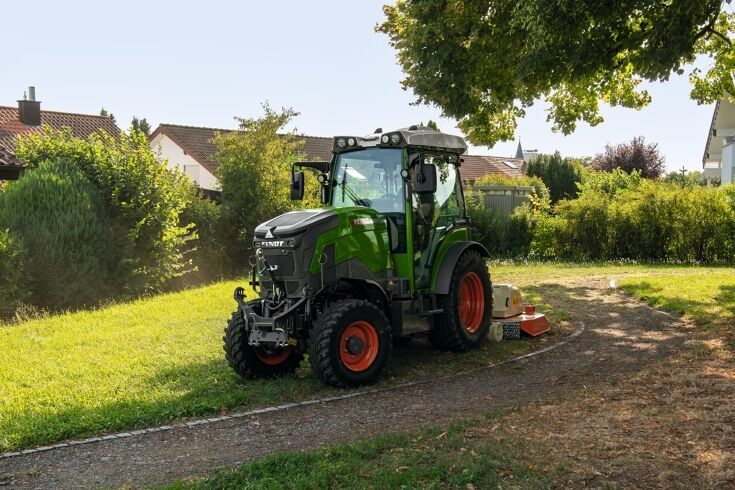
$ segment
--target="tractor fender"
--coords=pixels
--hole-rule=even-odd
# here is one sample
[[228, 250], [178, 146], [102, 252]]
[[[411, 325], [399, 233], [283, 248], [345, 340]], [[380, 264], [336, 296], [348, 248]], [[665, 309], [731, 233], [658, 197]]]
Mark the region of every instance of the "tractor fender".
[[385, 310], [387, 315], [388, 313], [387, 309], [390, 302], [389, 298], [383, 287], [376, 281], [369, 279], [359, 279], [343, 277], [339, 279], [358, 288], [363, 287], [365, 291], [372, 291], [376, 292], [379, 298], [382, 303], [381, 307]]
[[472, 250], [476, 250], [482, 257], [489, 257], [490, 255], [486, 248], [480, 243], [472, 241], [462, 241], [452, 244], [444, 255], [440, 266], [436, 274], [436, 281], [434, 291], [435, 294], [448, 294], [454, 269], [460, 257], [465, 251]]

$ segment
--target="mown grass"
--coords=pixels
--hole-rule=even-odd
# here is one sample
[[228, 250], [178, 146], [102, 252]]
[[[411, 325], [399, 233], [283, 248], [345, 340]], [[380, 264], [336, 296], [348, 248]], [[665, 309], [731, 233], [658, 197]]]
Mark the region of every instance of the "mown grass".
[[[0, 328], [0, 451], [16, 450], [64, 439], [123, 429], [145, 427], [184, 417], [212, 414], [238, 407], [254, 407], [294, 401], [330, 392], [314, 378], [305, 362], [295, 376], [274, 380], [243, 381], [231, 371], [224, 360], [221, 337], [224, 323], [234, 308], [231, 291], [240, 281], [230, 281], [176, 293], [162, 295], [99, 309], [45, 317]], [[526, 340], [484, 345], [483, 349], [463, 355], [437, 352], [420, 340], [408, 348], [397, 350], [379, 385], [395, 384], [411, 379], [430, 377], [481, 366], [523, 352], [530, 347]], [[525, 287], [526, 297], [545, 308], [553, 320], [564, 320], [569, 313], [544, 303], [542, 281], [581, 276], [615, 277], [659, 274], [668, 269], [656, 266], [536, 264], [495, 264], [490, 265], [495, 282], [515, 282]], [[668, 268], [673, 274], [694, 273], [692, 268]]]
[[235, 470], [224, 470], [204, 480], [173, 483], [168, 489], [235, 489], [388, 488], [500, 488], [504, 482], [512, 482], [511, 488], [548, 488], [550, 480], [563, 471], [563, 467], [549, 465], [543, 460], [529, 463], [528, 458], [519, 458], [528, 448], [522, 444], [509, 445], [507, 441], [499, 441], [483, 436], [491, 425], [494, 417], [455, 422], [447, 430], [427, 429], [408, 435], [385, 435], [351, 444], [343, 444], [326, 449], [303, 453], [287, 453], [270, 456]]
[[[495, 428], [504, 423], [502, 413], [486, 417], [461, 420], [446, 427], [427, 428], [410, 434], [381, 436], [331, 448], [303, 453], [281, 453], [247, 464], [236, 470], [224, 470], [202, 479], [178, 482], [167, 488], [222, 489], [247, 488], [543, 488], [563, 486], [569, 482], [570, 470], [561, 455], [547, 455], [541, 446], [535, 447], [515, 438], [509, 438]], [[732, 331], [735, 308], [735, 270], [728, 268], [585, 266], [563, 266], [556, 269], [557, 277], [575, 277], [592, 276], [616, 279], [623, 290], [659, 308], [687, 316], [705, 328]], [[499, 278], [505, 281], [505, 273], [513, 272], [527, 284], [551, 278], [544, 277], [550, 266], [542, 265], [533, 270], [523, 266], [513, 271], [502, 265], [495, 270]], [[563, 317], [567, 312], [557, 311]]]
[[[227, 366], [222, 349], [223, 327], [233, 308], [232, 291], [238, 282], [223, 282], [206, 287], [149, 298], [96, 310], [55, 315], [0, 327], [0, 453], [40, 445], [59, 440], [124, 429], [146, 427], [180, 418], [218, 413], [237, 407], [256, 407], [291, 402], [334, 391], [317, 382], [305, 361], [294, 376], [278, 379], [247, 381], [241, 379]], [[395, 384], [411, 379], [439, 376], [448, 372], [481, 366], [527, 350], [528, 342], [516, 341], [492, 344], [466, 355], [436, 352], [423, 340], [396, 352], [379, 385]]]
[[726, 329], [731, 332], [735, 330], [734, 320], [735, 316], [735, 270], [729, 269], [715, 270], [694, 270], [686, 274], [658, 276], [651, 276], [643, 278], [631, 278], [623, 280], [619, 285], [623, 290], [643, 300], [652, 306], [675, 314], [684, 315], [701, 327], [711, 329]]

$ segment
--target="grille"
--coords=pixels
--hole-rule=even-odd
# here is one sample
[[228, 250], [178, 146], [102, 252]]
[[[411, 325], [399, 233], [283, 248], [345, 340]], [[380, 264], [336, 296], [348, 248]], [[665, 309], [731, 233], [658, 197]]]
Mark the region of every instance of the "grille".
[[273, 271], [273, 275], [277, 278], [293, 277], [295, 270], [295, 266], [293, 254], [289, 252], [285, 254], [271, 255], [265, 255], [265, 258], [270, 266], [278, 268]]

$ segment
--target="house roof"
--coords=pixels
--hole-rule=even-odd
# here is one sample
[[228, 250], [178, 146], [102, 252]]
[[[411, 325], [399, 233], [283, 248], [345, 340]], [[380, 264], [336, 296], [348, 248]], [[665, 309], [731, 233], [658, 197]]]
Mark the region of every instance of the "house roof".
[[43, 132], [43, 126], [48, 126], [57, 130], [68, 126], [74, 135], [80, 138], [85, 138], [101, 129], [112, 135], [119, 135], [119, 130], [111, 118], [105, 116], [41, 110], [41, 126], [29, 126], [24, 124], [19, 117], [18, 107], [0, 106], [0, 147], [4, 147], [9, 152], [13, 152], [16, 145], [16, 137], [19, 136]]
[[22, 163], [13, 155], [14, 154], [1, 146], [0, 147], [0, 180], [13, 180], [17, 179], [23, 167]]
[[[212, 139], [219, 133], [224, 135], [234, 130], [168, 124], [160, 124], [150, 136], [151, 141], [159, 134], [166, 135], [183, 150], [214, 175], [218, 165], [214, 158], [217, 148]], [[302, 150], [310, 160], [331, 160], [333, 144], [333, 138], [308, 136], [296, 136], [297, 140], [304, 141]]]
[[6, 168], [9, 167], [23, 167], [22, 163], [15, 157], [13, 153], [1, 146], [0, 147], [0, 167]]
[[708, 132], [702, 161], [703, 163], [703, 168], [707, 168], [707, 164], [711, 162], [720, 162], [722, 157], [723, 140], [727, 137], [732, 136], [732, 130], [735, 129], [735, 101], [731, 101], [728, 96], [718, 100], [714, 107], [713, 114]]
[[[214, 174], [218, 166], [214, 158], [217, 148], [212, 141], [217, 133], [227, 134], [233, 130], [169, 124], [160, 124], [150, 136], [151, 141], [159, 134], [166, 135], [175, 143], [210, 172]], [[500, 174], [510, 177], [519, 177], [523, 174], [524, 164], [523, 159], [489, 156], [463, 155], [464, 162], [460, 168], [462, 179], [466, 181], [473, 181], [487, 174]], [[327, 161], [332, 159], [333, 137], [296, 136], [304, 141], [303, 151], [308, 159]]]
[[464, 181], [473, 181], [489, 174], [498, 174], [513, 178], [517, 178], [523, 176], [524, 166], [525, 162], [521, 159], [492, 156], [470, 155], [465, 155], [460, 169], [460, 173]]

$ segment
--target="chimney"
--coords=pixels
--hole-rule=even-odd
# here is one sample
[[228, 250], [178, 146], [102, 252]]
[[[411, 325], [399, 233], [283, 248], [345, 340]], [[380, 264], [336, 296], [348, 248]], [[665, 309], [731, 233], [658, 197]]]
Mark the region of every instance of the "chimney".
[[28, 88], [28, 99], [25, 94], [23, 100], [18, 100], [19, 118], [25, 125], [34, 126], [40, 126], [41, 124], [40, 101], [35, 101], [35, 87], [32, 86]]

